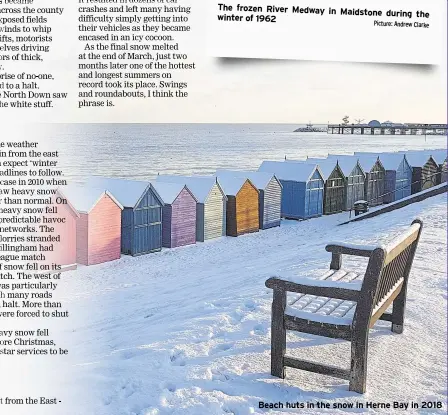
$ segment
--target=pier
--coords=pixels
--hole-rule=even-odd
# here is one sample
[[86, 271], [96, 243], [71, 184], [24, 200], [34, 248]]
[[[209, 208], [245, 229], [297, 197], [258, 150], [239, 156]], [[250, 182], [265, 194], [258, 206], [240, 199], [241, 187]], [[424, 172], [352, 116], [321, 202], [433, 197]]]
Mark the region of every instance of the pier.
[[364, 135], [430, 135], [428, 134], [437, 135], [448, 135], [448, 124], [406, 124], [388, 125], [386, 124], [374, 125], [368, 124], [329, 124], [327, 128], [327, 134], [341, 134]]

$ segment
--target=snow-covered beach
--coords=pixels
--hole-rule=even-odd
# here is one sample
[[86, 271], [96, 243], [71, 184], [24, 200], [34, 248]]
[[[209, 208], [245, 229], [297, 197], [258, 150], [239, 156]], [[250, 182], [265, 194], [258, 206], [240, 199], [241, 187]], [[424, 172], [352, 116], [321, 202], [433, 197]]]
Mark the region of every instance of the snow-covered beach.
[[[337, 227], [350, 217], [347, 212], [301, 222], [283, 221], [281, 227], [235, 238], [226, 237], [190, 246], [137, 257], [122, 256], [120, 260], [64, 273], [56, 295], [70, 313], [70, 318], [53, 322], [51, 332], [58, 346], [69, 349], [68, 356], [33, 361], [21, 360], [22, 372], [16, 370], [16, 376], [37, 396], [48, 394], [48, 384], [63, 403], [63, 415], [236, 415], [273, 413], [292, 414], [344, 413], [348, 412], [393, 414], [405, 412], [403, 408], [378, 409], [382, 405], [420, 403], [426, 401], [444, 403], [441, 409], [407, 408], [406, 414], [446, 414], [447, 380], [447, 295], [446, 272], [447, 198], [443, 194], [372, 219]], [[385, 322], [378, 322], [370, 336], [367, 393], [362, 396], [348, 391], [348, 382], [288, 368], [285, 381], [270, 376], [270, 324], [272, 292], [263, 285], [271, 275], [317, 277], [329, 268], [330, 256], [324, 248], [328, 242], [341, 241], [366, 245], [389, 241], [408, 226], [416, 216], [424, 220], [424, 229], [410, 278], [404, 334], [394, 335]], [[93, 175], [138, 179], [152, 179], [159, 174], [209, 175], [219, 169], [257, 169], [262, 161], [324, 156], [328, 153], [348, 153], [356, 151], [389, 151], [446, 147], [446, 137], [400, 136], [375, 136], [367, 137], [293, 133], [294, 125], [143, 125], [53, 125], [44, 134], [61, 144], [61, 163], [69, 180], [81, 182]], [[347, 368], [350, 362], [350, 343], [306, 335], [288, 334], [288, 354], [299, 357]], [[323, 403], [331, 407], [266, 409], [260, 408], [260, 403]], [[33, 415], [61, 415], [61, 406], [31, 408]], [[365, 266], [365, 260], [343, 259], [351, 268]], [[379, 406], [364, 409], [355, 408], [357, 401]], [[11, 406], [8, 415], [16, 413]]]
[[[70, 309], [72, 317], [61, 335], [71, 342], [71, 358], [74, 363], [61, 387], [73, 403], [73, 414], [117, 415], [192, 414], [236, 414], [269, 413], [269, 409], [259, 409], [260, 403], [330, 402], [330, 409], [279, 409], [280, 413], [321, 413], [360, 412], [401, 413], [404, 409], [334, 409], [332, 404], [351, 405], [357, 402], [404, 403], [431, 401], [443, 402], [443, 409], [408, 409], [406, 413], [446, 413], [446, 195], [440, 195], [397, 211], [367, 220], [342, 226], [336, 225], [348, 217], [346, 213], [301, 222], [284, 221], [280, 228], [236, 238], [227, 238], [139, 257], [123, 257], [118, 261], [91, 267], [83, 267], [65, 276], [65, 283], [59, 294]], [[263, 286], [267, 277], [278, 274], [316, 277], [328, 268], [330, 259], [324, 248], [326, 243], [334, 240], [370, 244], [388, 241], [405, 228], [417, 216], [424, 220], [424, 230], [411, 273], [404, 335], [394, 335], [383, 321], [371, 331], [367, 393], [363, 396], [350, 392], [345, 381], [288, 368], [285, 382], [270, 376], [270, 311], [272, 292]], [[288, 353], [344, 367], [349, 365], [349, 343], [307, 335], [288, 334]], [[349, 259], [350, 267], [362, 266], [359, 260]]]

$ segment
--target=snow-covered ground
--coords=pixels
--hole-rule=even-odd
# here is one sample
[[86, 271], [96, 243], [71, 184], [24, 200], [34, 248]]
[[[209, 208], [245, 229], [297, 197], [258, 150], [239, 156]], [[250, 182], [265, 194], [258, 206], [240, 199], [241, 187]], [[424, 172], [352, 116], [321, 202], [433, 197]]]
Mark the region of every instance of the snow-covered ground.
[[[225, 238], [139, 257], [123, 257], [118, 261], [79, 269], [65, 275], [58, 294], [72, 314], [61, 334], [70, 342], [70, 355], [74, 363], [61, 383], [65, 405], [64, 415], [147, 415], [180, 414], [184, 415], [259, 414], [271, 412], [259, 407], [259, 402], [319, 402], [348, 404], [368, 401], [380, 403], [438, 401], [443, 403], [444, 409], [434, 410], [410, 409], [405, 413], [445, 413], [447, 396], [446, 379], [446, 302], [446, 195], [440, 195], [372, 219], [341, 226], [336, 225], [347, 219], [347, 213], [300, 222], [284, 221], [281, 227], [236, 238]], [[323, 250], [327, 242], [334, 240], [365, 244], [388, 241], [408, 226], [415, 217], [423, 218], [424, 229], [411, 274], [404, 334], [394, 335], [382, 321], [371, 332], [369, 350], [368, 392], [363, 396], [350, 392], [346, 381], [290, 369], [284, 381], [270, 376], [270, 311], [272, 292], [264, 286], [265, 279], [275, 274], [317, 277], [329, 267], [330, 255]], [[350, 356], [349, 343], [308, 335], [288, 334], [288, 354], [348, 368]], [[361, 409], [331, 409], [284, 409], [277, 413], [318, 413], [367, 412]], [[366, 264], [350, 258], [348, 266], [359, 267]], [[381, 413], [403, 413], [403, 410], [385, 409]]]

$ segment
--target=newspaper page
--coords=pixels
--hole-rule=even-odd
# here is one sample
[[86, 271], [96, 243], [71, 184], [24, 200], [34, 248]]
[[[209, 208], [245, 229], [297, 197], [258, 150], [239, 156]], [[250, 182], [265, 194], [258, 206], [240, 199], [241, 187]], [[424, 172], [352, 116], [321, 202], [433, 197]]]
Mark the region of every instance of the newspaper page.
[[447, 6], [444, 0], [310, 0], [304, 3], [288, 0], [0, 0], [0, 415], [110, 415], [387, 414], [445, 414], [447, 410], [447, 48]]

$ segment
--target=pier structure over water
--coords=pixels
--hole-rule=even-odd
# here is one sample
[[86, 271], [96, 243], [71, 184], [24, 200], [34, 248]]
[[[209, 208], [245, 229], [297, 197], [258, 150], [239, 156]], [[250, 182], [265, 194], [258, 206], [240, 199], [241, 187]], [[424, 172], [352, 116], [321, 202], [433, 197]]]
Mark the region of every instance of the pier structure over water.
[[341, 134], [364, 135], [448, 135], [448, 124], [416, 124], [414, 123], [400, 124], [385, 122], [387, 123], [380, 123], [377, 121], [372, 121], [367, 124], [329, 124], [327, 128], [327, 134]]

